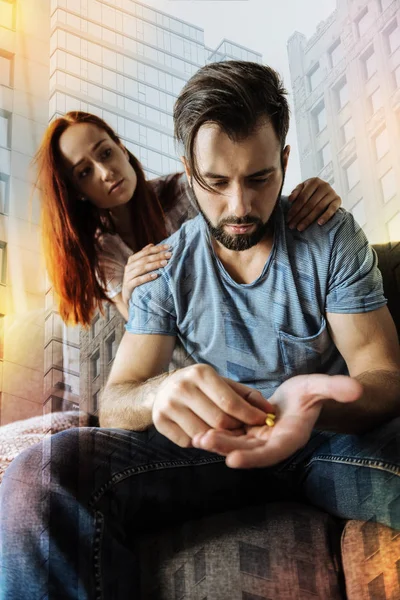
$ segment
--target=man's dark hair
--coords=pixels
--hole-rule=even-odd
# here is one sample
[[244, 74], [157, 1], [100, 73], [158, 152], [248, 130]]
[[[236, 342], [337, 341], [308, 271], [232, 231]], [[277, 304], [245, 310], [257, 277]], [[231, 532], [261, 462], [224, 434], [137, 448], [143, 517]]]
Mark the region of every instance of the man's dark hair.
[[209, 122], [215, 123], [234, 141], [245, 139], [254, 132], [262, 119], [271, 123], [283, 150], [289, 126], [289, 106], [286, 98], [287, 92], [279, 75], [270, 67], [253, 62], [237, 61], [227, 61], [207, 65], [198, 70], [186, 84], [176, 101], [174, 108], [174, 119], [175, 137], [183, 146], [185, 156], [192, 174], [198, 183], [205, 189], [211, 189], [200, 175], [194, 151], [196, 136], [201, 126]]

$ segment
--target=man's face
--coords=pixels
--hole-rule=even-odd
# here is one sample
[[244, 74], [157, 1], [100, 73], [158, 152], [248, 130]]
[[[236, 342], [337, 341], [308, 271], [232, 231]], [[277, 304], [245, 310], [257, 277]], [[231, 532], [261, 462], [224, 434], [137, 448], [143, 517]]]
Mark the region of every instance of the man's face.
[[195, 143], [195, 152], [200, 174], [213, 190], [212, 192], [201, 187], [191, 175], [183, 158], [186, 171], [199, 209], [205, 218], [213, 237], [229, 250], [239, 251], [248, 249], [264, 239], [268, 230], [268, 222], [281, 193], [290, 147], [286, 147], [282, 154], [279, 141], [270, 123], [262, 121], [255, 131], [246, 139], [239, 141], [233, 141], [216, 125], [211, 123], [203, 125], [198, 132]]

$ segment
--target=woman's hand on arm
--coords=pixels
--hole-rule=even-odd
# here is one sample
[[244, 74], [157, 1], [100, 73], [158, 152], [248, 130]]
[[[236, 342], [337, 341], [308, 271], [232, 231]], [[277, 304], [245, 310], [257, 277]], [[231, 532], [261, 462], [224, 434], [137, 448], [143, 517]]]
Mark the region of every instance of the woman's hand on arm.
[[340, 198], [329, 184], [317, 177], [306, 180], [295, 188], [288, 197], [292, 205], [287, 215], [287, 220], [289, 228], [301, 231], [305, 230], [310, 224], [318, 220], [318, 224], [323, 225], [336, 213], [342, 202]]
[[158, 245], [149, 244], [141, 250], [130, 256], [124, 270], [123, 285], [121, 299], [127, 308], [132, 292], [137, 287], [158, 277], [156, 270], [165, 266], [171, 256], [170, 247], [168, 244]]

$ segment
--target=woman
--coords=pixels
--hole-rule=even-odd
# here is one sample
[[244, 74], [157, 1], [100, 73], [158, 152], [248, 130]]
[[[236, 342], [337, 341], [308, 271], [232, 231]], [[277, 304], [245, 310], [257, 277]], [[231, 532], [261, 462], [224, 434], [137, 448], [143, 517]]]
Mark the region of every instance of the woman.
[[[38, 184], [42, 199], [42, 227], [46, 260], [48, 272], [58, 297], [60, 315], [65, 322], [89, 326], [96, 309], [102, 310], [102, 303], [107, 300], [112, 300], [127, 321], [128, 315], [128, 303], [130, 295], [136, 286], [157, 277], [155, 270], [164, 267], [170, 256], [167, 244], [156, 245], [179, 228], [184, 221], [195, 216], [196, 211], [190, 202], [183, 174], [170, 175], [146, 182], [140, 163], [122, 144], [115, 132], [98, 116], [81, 112], [69, 112], [49, 125], [35, 159], [38, 169]], [[309, 223], [319, 217], [319, 223], [325, 222], [335, 213], [341, 202], [339, 198], [328, 184], [318, 179], [311, 179], [297, 187], [290, 196], [294, 204], [288, 214], [289, 226], [298, 226], [299, 222]]]

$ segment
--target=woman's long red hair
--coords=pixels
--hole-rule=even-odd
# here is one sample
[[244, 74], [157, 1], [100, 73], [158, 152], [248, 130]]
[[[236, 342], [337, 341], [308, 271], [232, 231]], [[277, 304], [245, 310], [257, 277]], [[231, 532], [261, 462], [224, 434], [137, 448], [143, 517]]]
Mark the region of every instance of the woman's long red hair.
[[[106, 281], [99, 264], [99, 246], [96, 239], [98, 231], [112, 233], [116, 233], [107, 211], [101, 211], [89, 201], [83, 202], [75, 189], [64, 165], [59, 147], [60, 136], [69, 127], [77, 123], [91, 123], [105, 131], [113, 141], [120, 144], [120, 140], [113, 130], [100, 118], [92, 114], [76, 111], [72, 111], [53, 121], [49, 126], [34, 160], [38, 171], [38, 186], [42, 202], [41, 220], [43, 241], [47, 270], [58, 299], [58, 309], [63, 320], [68, 323], [89, 325], [96, 309], [102, 310], [102, 303], [108, 300], [106, 293]], [[129, 151], [129, 160], [137, 175], [137, 184], [134, 195], [134, 199], [130, 204], [133, 229], [137, 250], [150, 243], [158, 243], [167, 236], [163, 211], [157, 197], [146, 181], [141, 165]]]

